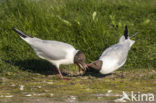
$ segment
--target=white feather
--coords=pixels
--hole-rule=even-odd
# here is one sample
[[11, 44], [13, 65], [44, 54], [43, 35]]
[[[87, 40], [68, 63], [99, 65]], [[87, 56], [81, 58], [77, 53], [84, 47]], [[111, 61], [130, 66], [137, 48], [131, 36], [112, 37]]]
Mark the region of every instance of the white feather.
[[75, 54], [79, 51], [75, 49], [72, 45], [62, 42], [56, 41], [46, 40], [42, 40], [38, 38], [32, 37], [34, 38], [24, 38], [20, 37], [24, 40], [31, 46], [39, 57], [43, 59], [47, 60], [57, 67], [58, 69], [61, 64], [73, 64]]
[[105, 74], [111, 73], [112, 72], [118, 69], [125, 64], [128, 54], [129, 51], [131, 47], [135, 42], [135, 41], [129, 39], [131, 38], [125, 39], [124, 36], [122, 36], [117, 44], [114, 45], [106, 49], [102, 54], [99, 59], [100, 60], [103, 62], [102, 67], [100, 71], [100, 73]]

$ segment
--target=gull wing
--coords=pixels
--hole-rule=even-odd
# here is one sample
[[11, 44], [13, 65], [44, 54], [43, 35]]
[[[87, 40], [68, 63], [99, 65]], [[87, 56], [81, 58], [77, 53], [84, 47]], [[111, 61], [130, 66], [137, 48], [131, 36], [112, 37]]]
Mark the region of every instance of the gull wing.
[[113, 59], [115, 59], [119, 62], [116, 62], [120, 65], [124, 62], [126, 61], [129, 49], [130, 48], [127, 48], [120, 44], [116, 44], [106, 49], [102, 54], [99, 59], [108, 58]]
[[68, 53], [72, 53], [73, 49], [74, 51], [75, 49], [72, 45], [65, 43], [57, 41], [43, 40], [36, 38], [35, 38], [30, 41], [32, 42], [29, 42], [29, 43], [33, 49], [34, 49], [38, 56], [44, 59], [53, 60], [58, 60], [65, 59], [68, 54]]
[[65, 43], [57, 41], [43, 40], [39, 39], [35, 37], [30, 36], [23, 32], [15, 28], [12, 29], [25, 41], [29, 44], [31, 45], [31, 46], [35, 51], [39, 57], [43, 59], [54, 60], [58, 60], [65, 59], [69, 53], [73, 53], [73, 52], [75, 49], [72, 45]]

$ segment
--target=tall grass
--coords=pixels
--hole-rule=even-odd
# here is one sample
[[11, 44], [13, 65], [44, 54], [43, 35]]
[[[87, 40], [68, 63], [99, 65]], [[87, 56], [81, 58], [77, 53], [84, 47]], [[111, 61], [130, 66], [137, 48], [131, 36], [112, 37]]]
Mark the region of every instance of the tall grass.
[[[31, 48], [24, 41], [19, 38], [17, 34], [13, 32], [11, 28], [15, 27], [29, 34], [43, 39], [56, 40], [65, 42], [71, 44], [76, 48], [81, 50], [86, 53], [87, 59], [87, 63], [97, 59], [106, 48], [118, 42], [121, 35], [123, 35], [124, 27], [127, 24], [129, 28], [129, 35], [137, 31], [139, 34], [133, 39], [137, 41], [129, 53], [128, 60], [125, 65], [126, 68], [156, 68], [156, 11], [155, 0], [117, 0], [1, 0], [0, 3], [0, 69], [1, 73], [5, 70], [12, 71], [12, 68], [19, 68], [13, 65], [17, 61], [22, 61], [30, 59], [38, 60], [39, 59], [35, 54]], [[7, 62], [4, 61], [9, 61], [9, 65]], [[38, 64], [37, 62], [34, 63]]]

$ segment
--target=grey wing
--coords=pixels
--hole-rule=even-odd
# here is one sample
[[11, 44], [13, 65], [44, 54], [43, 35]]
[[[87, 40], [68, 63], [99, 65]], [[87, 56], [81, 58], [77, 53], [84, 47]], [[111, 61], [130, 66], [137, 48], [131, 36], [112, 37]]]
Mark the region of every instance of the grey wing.
[[116, 44], [108, 48], [104, 51], [100, 57], [101, 58], [105, 57], [109, 57], [115, 59], [119, 60], [118, 61], [118, 63], [119, 65], [126, 61], [128, 53], [128, 50], [125, 48], [123, 48], [125, 47], [119, 44]]
[[39, 57], [43, 59], [54, 60], [56, 60], [65, 59], [67, 55], [69, 50], [72, 49], [74, 49], [73, 46], [70, 45], [62, 42], [55, 41], [45, 40], [39, 40], [41, 39], [37, 40], [32, 43], [31, 44], [32, 47], [36, 52]]

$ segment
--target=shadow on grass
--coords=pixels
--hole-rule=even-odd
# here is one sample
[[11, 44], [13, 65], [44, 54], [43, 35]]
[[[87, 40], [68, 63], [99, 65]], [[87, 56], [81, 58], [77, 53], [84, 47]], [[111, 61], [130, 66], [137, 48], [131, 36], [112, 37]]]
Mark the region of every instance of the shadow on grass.
[[[7, 61], [3, 60], [5, 62], [10, 64], [11, 65], [12, 65], [20, 67], [18, 69], [25, 71], [27, 71], [33, 73], [38, 73], [44, 75], [54, 75], [58, 74], [58, 72], [55, 66], [48, 62], [49, 61], [43, 60], [32, 59], [28, 59], [26, 60], [11, 60]], [[81, 75], [77, 75], [73, 74], [72, 76], [70, 74], [70, 76], [66, 73], [63, 71], [61, 71], [63, 75], [63, 76], [70, 77], [87, 76], [93, 76], [99, 78], [104, 78], [104, 77], [112, 75], [113, 74], [109, 74], [105, 75], [101, 74], [97, 71], [93, 69], [89, 68], [85, 74]]]
[[99, 73], [100, 72], [91, 68], [90, 67], [84, 75], [87, 76], [91, 75], [91, 76], [99, 78], [102, 78], [112, 75], [111, 73], [109, 74], [104, 74], [106, 75]]
[[[26, 60], [15, 60], [5, 61], [5, 62], [15, 66], [16, 66], [20, 67], [18, 68], [24, 71], [26, 71], [34, 73], [38, 73], [44, 75], [54, 75], [58, 74], [56, 67], [47, 61], [43, 60], [32, 59], [28, 59]], [[63, 75], [67, 75], [66, 73], [62, 73]]]

